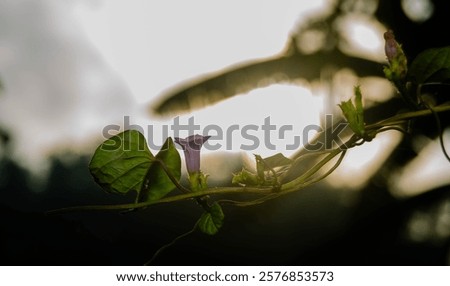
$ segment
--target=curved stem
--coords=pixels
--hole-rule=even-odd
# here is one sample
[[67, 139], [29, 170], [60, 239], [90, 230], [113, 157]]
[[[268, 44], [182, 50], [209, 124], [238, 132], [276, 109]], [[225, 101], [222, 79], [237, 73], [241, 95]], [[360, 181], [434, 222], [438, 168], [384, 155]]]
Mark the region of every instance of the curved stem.
[[424, 105], [432, 112], [432, 113], [435, 120], [439, 135], [439, 142], [443, 153], [447, 160], [450, 162], [450, 157], [445, 147], [443, 139], [443, 130], [441, 124], [441, 122], [438, 115], [435, 111], [433, 107], [427, 104]]
[[394, 130], [402, 133], [406, 135], [410, 135], [409, 134], [407, 131], [400, 127], [396, 126], [387, 126], [389, 127], [385, 127], [378, 129], [380, 130], [377, 130], [376, 134], [382, 133], [382, 132]]
[[326, 173], [321, 176], [317, 178], [307, 182], [308, 185], [310, 185], [318, 182], [324, 179], [329, 176], [332, 172], [334, 172], [341, 163], [343, 160], [347, 151], [348, 150], [343, 150], [339, 157], [337, 161]]
[[282, 185], [281, 188], [281, 192], [283, 192], [289, 189], [295, 188], [304, 184], [306, 180], [316, 173], [318, 171], [327, 163], [342, 151], [338, 148], [339, 149], [336, 149], [328, 155], [323, 159], [317, 163], [314, 167], [310, 169], [302, 175], [295, 179], [289, 182]]
[[172, 246], [178, 241], [183, 238], [195, 232], [197, 228], [198, 224], [198, 221], [191, 230], [174, 238], [171, 242], [164, 245], [157, 250], [152, 257], [152, 258], [145, 263], [144, 266], [147, 266], [151, 264], [164, 250]]
[[[177, 188], [185, 193], [167, 197], [154, 201], [114, 205], [101, 205], [79, 206], [64, 208], [48, 211], [47, 214], [54, 214], [78, 211], [86, 211], [123, 210], [143, 208], [153, 205], [173, 202], [190, 199], [196, 199], [210, 195], [218, 195], [244, 193], [253, 193], [264, 197], [253, 201], [253, 204], [256, 204], [283, 194], [294, 191], [316, 182], [322, 179], [322, 177], [308, 181], [311, 177], [336, 156], [350, 148], [355, 146], [361, 138], [354, 136], [345, 143], [333, 150], [327, 151], [328, 155], [320, 161], [312, 168], [297, 178], [282, 185], [275, 194], [273, 187], [221, 187], [211, 188], [198, 192], [192, 192], [180, 184], [178, 181], [162, 162], [159, 162], [166, 173]], [[450, 111], [450, 104], [446, 104], [434, 107], [432, 111], [428, 109], [399, 114], [374, 124], [366, 125], [366, 131], [374, 131], [377, 133], [389, 130], [397, 130], [403, 132], [405, 131], [395, 126], [413, 118], [425, 116], [440, 112]], [[328, 176], [341, 162], [344, 154], [342, 154], [335, 166], [328, 171], [324, 176]], [[250, 205], [252, 202], [246, 202]]]
[[[387, 119], [383, 120], [380, 121], [374, 124], [371, 124], [366, 126], [366, 130], [378, 129], [387, 125], [394, 125], [407, 120], [419, 117], [427, 116], [432, 114], [432, 111], [428, 109], [423, 109], [425, 110], [421, 110], [409, 112], [398, 114]], [[443, 105], [436, 106], [433, 108], [434, 112], [441, 112], [450, 111], [450, 105], [448, 104], [441, 104]]]
[[209, 195], [230, 194], [235, 193], [252, 193], [264, 195], [273, 192], [271, 187], [262, 188], [238, 187], [217, 187], [213, 188], [207, 189], [201, 192], [193, 192], [167, 197], [154, 201], [135, 203], [112, 205], [94, 205], [80, 206], [70, 207], [52, 210], [45, 213], [49, 215], [78, 211], [86, 211], [90, 210], [93, 211], [116, 210], [123, 210], [147, 207], [153, 205], [173, 202], [190, 199], [193, 199], [204, 196]]
[[225, 199], [219, 200], [218, 199], [217, 203], [222, 204], [231, 204], [235, 206], [242, 207], [251, 206], [261, 204], [267, 201], [275, 198], [279, 196], [280, 196], [281, 193], [272, 193], [265, 196], [254, 200], [248, 201], [237, 201]]
[[172, 182], [177, 188], [185, 193], [190, 193], [191, 191], [180, 184], [179, 182], [172, 173], [167, 167], [164, 162], [158, 159], [157, 158], [156, 162], [158, 162], [165, 172], [169, 178]]
[[282, 185], [281, 190], [283, 193], [286, 189], [290, 189], [302, 186], [306, 181], [309, 178], [317, 172], [326, 164], [336, 156], [340, 153], [354, 146], [361, 138], [354, 136], [349, 139], [349, 140], [330, 152], [326, 157], [317, 163], [314, 167], [310, 169], [302, 175], [295, 179], [289, 182]]
[[[69, 207], [53, 210], [47, 212], [48, 215], [80, 211], [94, 211], [117, 210], [123, 210], [143, 208], [153, 205], [173, 202], [190, 199], [197, 199], [197, 198], [209, 195], [219, 195], [237, 193], [253, 193], [261, 195], [266, 195], [273, 194], [273, 188], [271, 187], [258, 188], [254, 187], [217, 187], [204, 190], [200, 192], [190, 192], [163, 198], [155, 201], [114, 205], [93, 205]], [[298, 178], [280, 186], [279, 193], [282, 193], [288, 190], [291, 191], [304, 185], [305, 181], [318, 171], [334, 157], [358, 140], [354, 137], [348, 141], [348, 142], [331, 152], [322, 160], [311, 169]]]
[[[185, 193], [191, 193], [192, 191], [186, 188], [179, 183], [179, 182], [167, 167], [163, 161], [159, 160], [157, 160], [157, 161], [163, 169], [174, 185], [179, 189]], [[210, 207], [205, 196], [200, 196], [202, 197], [197, 197], [195, 198], [197, 202], [204, 210], [208, 212], [210, 211]]]

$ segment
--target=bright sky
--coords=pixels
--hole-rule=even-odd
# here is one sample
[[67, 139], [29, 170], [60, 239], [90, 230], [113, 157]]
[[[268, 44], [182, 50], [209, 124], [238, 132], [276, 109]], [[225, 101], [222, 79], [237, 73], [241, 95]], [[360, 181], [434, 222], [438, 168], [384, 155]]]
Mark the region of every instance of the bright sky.
[[[0, 76], [6, 88], [0, 99], [0, 122], [12, 133], [15, 149], [13, 157], [34, 170], [44, 170], [47, 156], [70, 149], [74, 152], [91, 154], [102, 138], [102, 129], [109, 124], [123, 125], [124, 116], [130, 116], [131, 123], [145, 127], [152, 124], [155, 138], [150, 139], [156, 144], [163, 142], [162, 125], [173, 123], [173, 118], [151, 118], [146, 111], [150, 102], [158, 100], [161, 93], [179, 83], [248, 60], [276, 55], [284, 48], [290, 32], [303, 17], [325, 5], [330, 1], [261, 1], [257, 0], [227, 1], [194, 0], [190, 1], [102, 0], [62, 1], [52, 0], [34, 1], [30, 0], [14, 1], [0, 0]], [[202, 129], [211, 124], [220, 125], [225, 130], [233, 124], [261, 126], [267, 116], [276, 126], [292, 125], [293, 130], [300, 131], [306, 124], [319, 124], [319, 115], [322, 109], [322, 99], [303, 86], [285, 85], [274, 85], [267, 88], [254, 90], [248, 94], [180, 117], [180, 122], [186, 123], [191, 115]], [[383, 59], [382, 36], [383, 27], [364, 16], [341, 20], [342, 29], [346, 29], [349, 42], [364, 55], [370, 55], [378, 60]], [[380, 139], [346, 159], [341, 170], [361, 179], [357, 182], [350, 177], [339, 182], [343, 186], [361, 185], [370, 174], [365, 168], [369, 168], [371, 159], [386, 153], [387, 143]], [[286, 132], [287, 138], [272, 141], [278, 150], [271, 150], [262, 144], [248, 154], [257, 153], [266, 156], [281, 152], [288, 156], [294, 151], [284, 148], [293, 141]], [[242, 144], [250, 143], [234, 132], [230, 150], [239, 151]], [[263, 135], [260, 131], [251, 133], [262, 140]], [[352, 165], [360, 167], [348, 169]]]
[[[0, 109], [0, 121], [11, 127], [16, 148], [14, 158], [36, 170], [44, 170], [46, 156], [69, 149], [75, 152], [91, 153], [101, 139], [101, 129], [110, 124], [123, 125], [125, 115], [130, 117], [130, 123], [146, 127], [152, 124], [155, 138], [147, 138], [156, 144], [163, 142], [162, 125], [173, 123], [173, 118], [162, 119], [150, 117], [146, 112], [149, 102], [156, 100], [163, 91], [189, 79], [244, 61], [276, 55], [284, 48], [290, 32], [304, 16], [319, 10], [327, 1], [260, 1], [227, 1], [215, 2], [207, 0], [179, 1], [150, 1], [90, 0], [71, 2], [50, 0], [37, 2], [25, 0], [21, 2], [0, 1], [0, 18], [4, 23], [0, 29], [0, 62], [4, 71], [2, 79], [7, 87]], [[242, 126], [252, 124], [259, 127], [259, 131], [248, 132], [261, 139], [259, 146], [250, 152], [266, 156], [281, 152], [288, 156], [295, 150], [286, 150], [286, 144], [294, 144], [292, 135], [310, 124], [319, 124], [319, 117], [322, 107], [322, 99], [304, 87], [291, 85], [274, 85], [267, 88], [255, 90], [246, 95], [180, 117], [180, 123], [186, 123], [191, 115], [202, 129], [211, 124], [220, 125], [225, 131], [234, 124]], [[277, 150], [268, 149], [264, 141], [261, 126], [269, 115], [271, 124], [291, 126], [284, 139], [270, 140]], [[367, 49], [380, 51], [380, 35], [363, 28], [365, 19], [356, 19], [352, 33], [360, 34], [359, 43], [373, 43]], [[225, 150], [240, 151], [242, 145], [252, 143], [242, 138], [237, 130]], [[93, 137], [99, 139], [92, 143]]]
[[[273, 55], [281, 51], [289, 33], [302, 13], [309, 13], [327, 1], [285, 1], [282, 6], [279, 1], [209, 1], [205, 0], [181, 1], [108, 0], [60, 1], [52, 0], [38, 1], [24, 0], [20, 1], [0, 1], [0, 54], [1, 78], [7, 89], [0, 99], [0, 121], [11, 131], [15, 145], [14, 157], [25, 166], [40, 170], [44, 169], [47, 156], [68, 148], [75, 152], [92, 153], [92, 137], [101, 139], [101, 130], [109, 124], [123, 124], [123, 116], [130, 116], [130, 122], [144, 126], [171, 123], [173, 118], [162, 120], [150, 117], [144, 111], [152, 100], [156, 100], [164, 90], [189, 79], [246, 60]], [[233, 107], [198, 113], [198, 124], [219, 124], [228, 118]], [[284, 98], [289, 97], [298, 103], [301, 97], [312, 98], [301, 87], [271, 87], [271, 91]], [[284, 115], [299, 107], [295, 105], [287, 105], [278, 112], [271, 110], [262, 114], [255, 110], [250, 113], [256, 124], [262, 124], [262, 119], [266, 116]], [[273, 105], [274, 96], [262, 90], [259, 105]], [[305, 109], [312, 114], [314, 109]], [[313, 104], [318, 105], [317, 99]]]
[[218, 70], [232, 64], [245, 60], [273, 55], [281, 51], [285, 44], [289, 33], [302, 14], [306, 14], [324, 5], [324, 1], [303, 1], [293, 0], [280, 2], [276, 1], [212, 1], [204, 0], [182, 1], [155, 1], [135, 0], [131, 1], [109, 0], [95, 2], [96, 4], [79, 3], [75, 8], [75, 15], [90, 40], [113, 68], [125, 78], [135, 98], [140, 102], [148, 102], [149, 98], [179, 82], [209, 72]]
[[[106, 61], [125, 81], [135, 101], [144, 111], [150, 102], [159, 100], [158, 95], [177, 84], [210, 72], [214, 72], [233, 64], [252, 59], [272, 56], [278, 53], [284, 48], [290, 32], [303, 14], [307, 14], [322, 7], [325, 1], [285, 1], [282, 5], [274, 1], [237, 1], [215, 2], [205, 0], [185, 1], [114, 1], [100, 1], [94, 5], [80, 4], [75, 7], [75, 15], [88, 38]], [[285, 125], [294, 125], [292, 129], [299, 130], [306, 124], [319, 124], [319, 114], [321, 107], [321, 98], [312, 96], [305, 88], [297, 86], [276, 85], [265, 89], [258, 89], [245, 96], [185, 115], [180, 116], [180, 123], [187, 123], [189, 117], [194, 116], [195, 123], [200, 125], [201, 130], [210, 124], [220, 125], [226, 135], [226, 129], [233, 124], [253, 124], [261, 126], [264, 118], [270, 115], [274, 123]], [[148, 118], [148, 114], [138, 112], [129, 119], [133, 123], [145, 127], [152, 124], [155, 137], [154, 142], [162, 143], [165, 138], [162, 133], [162, 124], [173, 124], [173, 119]], [[237, 132], [233, 137], [231, 150], [239, 152], [241, 144], [248, 144]], [[261, 146], [253, 152], [269, 155], [277, 152]], [[284, 145], [289, 143], [287, 139], [283, 142], [279, 141], [277, 147], [283, 150]], [[254, 134], [261, 138], [261, 132]]]

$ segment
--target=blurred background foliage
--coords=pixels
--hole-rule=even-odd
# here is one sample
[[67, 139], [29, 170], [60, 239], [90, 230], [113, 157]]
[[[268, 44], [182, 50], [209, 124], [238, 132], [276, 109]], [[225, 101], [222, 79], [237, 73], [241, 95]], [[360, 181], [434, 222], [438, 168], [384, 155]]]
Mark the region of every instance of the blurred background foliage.
[[[396, 136], [378, 141], [380, 150], [376, 158], [368, 158], [378, 163], [358, 172], [346, 165], [327, 181], [297, 193], [249, 208], [225, 206], [226, 220], [222, 231], [213, 238], [196, 232], [165, 251], [157, 260], [156, 264], [201, 265], [277, 265], [446, 265], [450, 264], [450, 220], [449, 163], [438, 158], [443, 157], [436, 142], [438, 131], [434, 120], [431, 116], [414, 122], [411, 136]], [[15, 122], [3, 116], [0, 122], [0, 211], [3, 218], [1, 224], [1, 264], [6, 265], [138, 265], [146, 262], [158, 248], [180, 234], [189, 230], [202, 211], [188, 202], [157, 206], [143, 211], [126, 214], [90, 212], [51, 216], [43, 214], [47, 210], [74, 205], [120, 203], [131, 199], [126, 197], [107, 195], [95, 184], [88, 171], [87, 165], [99, 138], [80, 141], [71, 137], [71, 143], [89, 148], [71, 146], [47, 151], [48, 163], [42, 167], [46, 174], [29, 170], [14, 149], [23, 142], [14, 137]], [[349, 85], [382, 76], [383, 56], [356, 48], [351, 36], [358, 23], [367, 23], [379, 34], [387, 28], [393, 29], [408, 58], [412, 59], [424, 49], [450, 45], [445, 29], [450, 23], [448, 1], [414, 0], [393, 1], [383, 0], [328, 1], [319, 12], [303, 17], [292, 30], [283, 51], [274, 56], [231, 65], [223, 70], [186, 81], [164, 92], [150, 107], [153, 113], [175, 115], [209, 105], [275, 83], [319, 84], [326, 91], [323, 113], [336, 113], [335, 105], [342, 100], [343, 79], [350, 77]], [[394, 114], [403, 106], [392, 88], [383, 81], [377, 81], [373, 95], [366, 100], [368, 122]], [[98, 86], [98, 90], [114, 94], [91, 107], [93, 113], [109, 108], [108, 99], [123, 102], [124, 108], [110, 110], [98, 124], [111, 124], [111, 113], [126, 114], [131, 111], [121, 93], [129, 93], [128, 89]], [[239, 154], [210, 154], [204, 165], [208, 173], [235, 171], [241, 168], [242, 158]], [[21, 98], [2, 101], [8, 94], [8, 84], [15, 77], [31, 77], [28, 70], [3, 75], [0, 65], [0, 76], [4, 78], [0, 95], [1, 110], [14, 109], [21, 116]], [[429, 177], [429, 183], [415, 191], [408, 192], [415, 177], [401, 175], [405, 167], [419, 157], [429, 158], [417, 168]], [[36, 93], [31, 104], [42, 104], [54, 109], [79, 102], [65, 102], [63, 83], [59, 91], [61, 99], [47, 98], [42, 94]], [[446, 100], [449, 88], [441, 87], [428, 91], [438, 100]], [[449, 115], [443, 114], [440, 119], [448, 146]], [[17, 1], [21, 4], [9, 5], [0, 2], [0, 6], [18, 9], [33, 6], [30, 1]], [[73, 114], [73, 120], [81, 124], [90, 118], [89, 110], [85, 113]], [[3, 20], [0, 37], [8, 34], [8, 22]], [[31, 126], [29, 132], [45, 132], [46, 126]], [[222, 184], [227, 181], [212, 176], [212, 184]], [[0, 43], [0, 64], [7, 50]], [[36, 47], [25, 49], [31, 61]], [[227, 158], [227, 166], [210, 164]], [[26, 41], [29, 34], [13, 35]], [[365, 156], [364, 149], [355, 155], [359, 159]], [[62, 125], [59, 130], [64, 134], [73, 130], [68, 130]], [[49, 55], [58, 56], [57, 48]], [[58, 121], [58, 113], [52, 120]]]

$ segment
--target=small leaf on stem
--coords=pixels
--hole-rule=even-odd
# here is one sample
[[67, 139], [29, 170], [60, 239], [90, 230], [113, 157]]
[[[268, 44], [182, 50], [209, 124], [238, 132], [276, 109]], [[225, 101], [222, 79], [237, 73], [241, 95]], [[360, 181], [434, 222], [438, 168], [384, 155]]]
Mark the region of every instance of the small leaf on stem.
[[365, 133], [364, 112], [362, 102], [362, 96], [361, 91], [359, 86], [355, 86], [354, 90], [355, 96], [355, 103], [353, 103], [351, 99], [340, 104], [339, 105], [353, 132], [359, 136], [364, 138]]
[[264, 158], [263, 160], [265, 164], [265, 170], [269, 170], [278, 167], [286, 166], [292, 164], [292, 160], [286, 157], [281, 153], [278, 153], [274, 155], [269, 157]]
[[204, 233], [211, 235], [213, 235], [217, 233], [222, 226], [223, 225], [224, 215], [221, 207], [218, 203], [214, 203], [211, 207], [209, 211], [205, 211], [200, 218], [198, 222], [198, 226], [200, 230]]
[[246, 186], [255, 186], [259, 184], [258, 176], [255, 174], [243, 168], [239, 173], [233, 175], [232, 182], [232, 184], [238, 184]]

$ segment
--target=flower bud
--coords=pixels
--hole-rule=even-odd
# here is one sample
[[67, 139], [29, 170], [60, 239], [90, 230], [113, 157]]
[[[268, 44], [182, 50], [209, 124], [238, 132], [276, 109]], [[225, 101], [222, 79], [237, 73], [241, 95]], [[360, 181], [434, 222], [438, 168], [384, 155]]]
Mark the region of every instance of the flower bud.
[[396, 42], [395, 37], [392, 30], [388, 30], [388, 31], [384, 33], [385, 45], [385, 53], [389, 62], [391, 63], [393, 59], [397, 56], [399, 47], [399, 44]]

